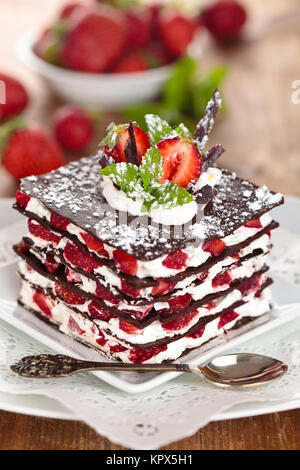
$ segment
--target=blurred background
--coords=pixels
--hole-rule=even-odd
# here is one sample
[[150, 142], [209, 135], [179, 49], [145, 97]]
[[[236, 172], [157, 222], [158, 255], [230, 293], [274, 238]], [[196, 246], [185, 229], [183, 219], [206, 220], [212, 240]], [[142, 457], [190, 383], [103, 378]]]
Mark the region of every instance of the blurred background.
[[74, 2], [62, 0], [0, 0], [0, 82], [6, 82], [6, 104], [0, 104], [0, 150], [2, 157], [0, 168], [0, 197], [13, 197], [18, 185], [18, 176], [45, 170], [40, 164], [39, 151], [47, 162], [47, 170], [96, 151], [108, 125], [113, 120], [118, 123], [134, 119], [142, 125], [142, 117], [145, 112], [154, 112], [174, 123], [184, 121], [191, 129], [204, 112], [206, 102], [216, 85], [220, 88], [224, 102], [224, 110], [219, 116], [209, 144], [221, 143], [227, 151], [218, 164], [236, 172], [241, 176], [286, 194], [300, 195], [300, 136], [299, 132], [300, 102], [300, 64], [299, 57], [300, 35], [300, 0], [273, 0], [209, 1], [203, 0], [169, 1], [146, 1], [142, 6], [138, 0], [115, 0], [107, 1], [85, 0]]

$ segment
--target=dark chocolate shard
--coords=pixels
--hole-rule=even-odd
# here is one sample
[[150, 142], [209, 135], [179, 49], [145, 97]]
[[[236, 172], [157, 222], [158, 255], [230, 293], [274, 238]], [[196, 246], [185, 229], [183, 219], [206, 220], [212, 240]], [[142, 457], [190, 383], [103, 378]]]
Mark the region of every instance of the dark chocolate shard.
[[208, 135], [209, 135], [213, 127], [215, 120], [216, 115], [218, 111], [221, 107], [222, 103], [221, 97], [217, 88], [213, 94], [212, 99], [208, 102], [205, 113], [201, 120], [199, 122], [197, 126], [194, 134], [194, 138], [197, 142], [200, 150], [203, 150], [206, 144], [208, 139]]
[[217, 144], [203, 154], [202, 159], [202, 172], [206, 171], [208, 167], [212, 166], [214, 163], [225, 151], [221, 144]]
[[129, 138], [126, 143], [124, 151], [127, 163], [130, 163], [139, 166], [139, 162], [138, 155], [137, 145], [132, 121], [131, 120], [128, 129], [129, 134]]
[[200, 190], [195, 192], [194, 194], [197, 204], [206, 204], [210, 202], [217, 194], [218, 193], [217, 189], [208, 185], [206, 185]]
[[101, 157], [98, 162], [101, 168], [105, 168], [105, 167], [110, 165], [114, 163], [116, 163], [114, 159], [103, 152], [101, 155]]

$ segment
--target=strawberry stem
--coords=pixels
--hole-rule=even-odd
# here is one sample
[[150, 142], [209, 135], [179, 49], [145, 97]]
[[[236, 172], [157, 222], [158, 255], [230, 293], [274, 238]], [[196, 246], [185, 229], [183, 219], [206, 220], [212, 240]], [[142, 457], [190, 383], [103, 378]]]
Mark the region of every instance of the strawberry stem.
[[17, 117], [13, 119], [6, 122], [0, 126], [0, 154], [2, 153], [9, 140], [14, 132], [19, 129], [26, 127], [26, 122], [23, 118]]

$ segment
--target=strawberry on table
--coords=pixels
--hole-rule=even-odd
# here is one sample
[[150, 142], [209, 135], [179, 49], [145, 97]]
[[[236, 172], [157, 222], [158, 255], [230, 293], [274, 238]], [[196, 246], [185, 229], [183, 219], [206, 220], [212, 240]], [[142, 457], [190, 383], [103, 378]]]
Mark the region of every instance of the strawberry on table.
[[158, 143], [157, 147], [161, 154], [163, 159], [163, 175], [160, 183], [169, 180], [184, 188], [186, 188], [190, 182], [199, 178], [202, 166], [202, 158], [195, 146], [192, 140], [188, 137], [174, 137], [176, 138], [165, 139]]
[[167, 12], [164, 14], [160, 15], [158, 28], [159, 30], [159, 34], [163, 42], [172, 56], [176, 58], [182, 56], [186, 52], [189, 45], [194, 38], [197, 27], [197, 22], [195, 18], [184, 16], [176, 12]]
[[89, 11], [79, 17], [66, 36], [63, 42], [60, 52], [60, 59], [63, 65], [71, 69], [91, 73], [99, 73], [105, 71], [121, 54], [126, 46], [127, 38], [126, 26], [124, 16], [115, 9], [101, 8], [101, 10]]
[[85, 111], [70, 105], [66, 105], [57, 111], [54, 116], [54, 130], [56, 138], [59, 144], [67, 150], [70, 151], [79, 151], [85, 149], [91, 144], [94, 134], [94, 125], [91, 116]]
[[46, 173], [59, 167], [65, 164], [64, 156], [54, 140], [44, 129], [36, 125], [27, 125], [17, 117], [14, 121], [10, 121], [4, 124], [1, 129], [1, 136], [0, 147], [2, 155], [2, 163], [6, 170], [17, 179], [23, 178], [32, 175], [38, 175]]
[[20, 113], [25, 109], [27, 105], [29, 100], [28, 95], [24, 87], [19, 81], [12, 77], [4, 73], [0, 72], [0, 82], [4, 83], [5, 91], [5, 103], [3, 104], [0, 103], [0, 121], [4, 120]]

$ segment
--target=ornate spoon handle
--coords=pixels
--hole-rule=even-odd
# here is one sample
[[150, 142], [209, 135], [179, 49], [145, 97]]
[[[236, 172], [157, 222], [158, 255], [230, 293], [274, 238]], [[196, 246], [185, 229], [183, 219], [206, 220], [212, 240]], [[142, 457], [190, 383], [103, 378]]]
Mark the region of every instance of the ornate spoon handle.
[[31, 378], [44, 378], [65, 377], [76, 373], [94, 370], [111, 371], [150, 371], [154, 372], [179, 371], [192, 372], [189, 366], [185, 364], [144, 364], [107, 363], [79, 360], [65, 355], [57, 354], [59, 355], [41, 354], [42, 355], [31, 356], [27, 356], [21, 359], [10, 367], [12, 371], [24, 377]]

